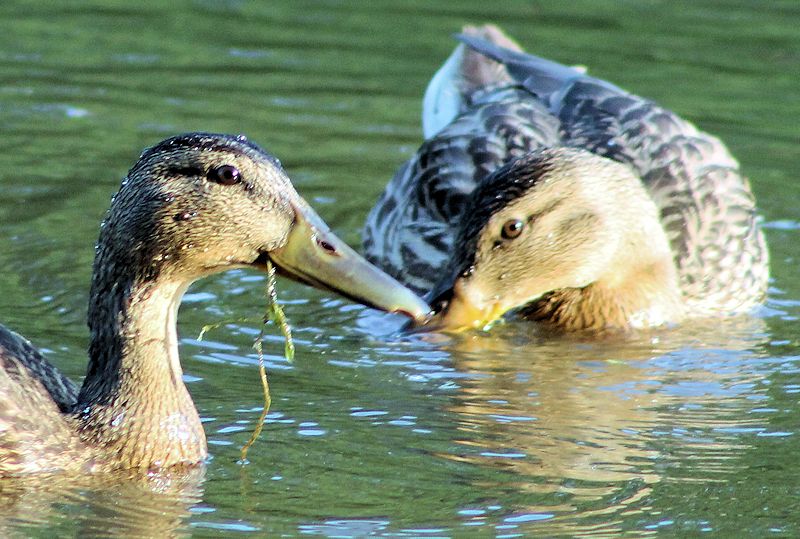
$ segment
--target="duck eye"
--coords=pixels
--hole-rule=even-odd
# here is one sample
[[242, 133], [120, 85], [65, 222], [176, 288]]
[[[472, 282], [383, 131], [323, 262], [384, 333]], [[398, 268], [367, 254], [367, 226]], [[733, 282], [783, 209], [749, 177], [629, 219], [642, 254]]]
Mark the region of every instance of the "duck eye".
[[505, 222], [502, 228], [501, 234], [504, 239], [514, 239], [520, 236], [524, 228], [524, 221], [517, 219], [512, 219], [506, 222]]
[[223, 185], [233, 185], [241, 182], [241, 175], [239, 171], [236, 167], [229, 165], [222, 165], [209, 171], [208, 178], [210, 180]]

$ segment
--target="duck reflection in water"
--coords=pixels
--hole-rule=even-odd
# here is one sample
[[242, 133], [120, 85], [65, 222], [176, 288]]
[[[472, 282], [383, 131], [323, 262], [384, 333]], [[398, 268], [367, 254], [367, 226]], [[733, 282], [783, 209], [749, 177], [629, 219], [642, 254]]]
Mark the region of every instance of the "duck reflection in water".
[[[203, 501], [206, 468], [201, 466], [177, 470], [163, 470], [144, 475], [123, 470], [104, 474], [75, 475], [71, 474], [33, 474], [0, 480], [0, 537], [17, 537], [21, 528], [29, 524], [34, 529], [46, 526], [52, 536], [67, 537], [182, 537], [189, 535], [187, 521], [195, 507]], [[65, 512], [71, 514], [72, 518], [64, 519]]]
[[[579, 512], [583, 521], [591, 518], [595, 504], [598, 514], [611, 514], [633, 508], [663, 479], [712, 482], [736, 469], [738, 458], [748, 449], [732, 432], [759, 424], [764, 420], [746, 413], [752, 406], [747, 388], [759, 381], [758, 366], [770, 340], [764, 320], [742, 315], [686, 328], [654, 331], [635, 339], [580, 340], [573, 337], [553, 338], [525, 332], [525, 321], [510, 322], [495, 328], [491, 335], [456, 334], [436, 346], [448, 351], [455, 370], [467, 376], [457, 378], [460, 388], [444, 412], [457, 424], [452, 450], [436, 453], [439, 458], [496, 469], [495, 480], [486, 475], [477, 486], [490, 499], [494, 490], [505, 493], [497, 497], [517, 500], [519, 511], [559, 515], [551, 523], [541, 523], [542, 531], [578, 532], [568, 518]], [[686, 453], [692, 453], [692, 468], [673, 469]]]

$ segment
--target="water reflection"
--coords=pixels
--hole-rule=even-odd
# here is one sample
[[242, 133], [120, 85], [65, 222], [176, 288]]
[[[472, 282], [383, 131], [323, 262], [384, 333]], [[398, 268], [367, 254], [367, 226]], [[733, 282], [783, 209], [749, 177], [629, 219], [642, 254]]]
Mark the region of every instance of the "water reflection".
[[202, 500], [204, 492], [205, 467], [196, 467], [189, 470], [156, 473], [145, 477], [128, 474], [113, 475], [65, 476], [14, 478], [0, 480], [0, 537], [13, 536], [12, 530], [22, 531], [46, 526], [52, 536], [101, 537], [183, 537], [188, 535], [186, 523], [192, 509]]
[[768, 339], [764, 322], [758, 318], [744, 317], [721, 322], [715, 321], [646, 335], [631, 342], [580, 342], [570, 338], [539, 340], [532, 334], [522, 339], [518, 322], [490, 336], [461, 337], [451, 344], [452, 360], [459, 371], [472, 375], [460, 381], [461, 388], [448, 410], [457, 418], [459, 435], [453, 450], [436, 454], [440, 457], [518, 473], [519, 480], [511, 483], [503, 473], [496, 484], [483, 478], [474, 486], [486, 490], [507, 489], [512, 485], [527, 501], [541, 499], [541, 504], [521, 505], [517, 508], [530, 518], [572, 514], [580, 510], [583, 520], [600, 514], [617, 516], [640, 503], [664, 478], [709, 482], [736, 468], [736, 458], [746, 448], [733, 433], [758, 425], [760, 420], [744, 413], [752, 407], [752, 385], [761, 375], [748, 363], [762, 356], [758, 350]]

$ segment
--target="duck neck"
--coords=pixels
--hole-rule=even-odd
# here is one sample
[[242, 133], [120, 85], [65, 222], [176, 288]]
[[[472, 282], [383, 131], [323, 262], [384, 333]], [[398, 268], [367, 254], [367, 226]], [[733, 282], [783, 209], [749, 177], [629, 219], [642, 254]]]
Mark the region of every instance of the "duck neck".
[[200, 462], [206, 455], [206, 441], [198, 413], [182, 380], [182, 371], [178, 354], [176, 322], [178, 307], [189, 281], [168, 278], [163, 273], [159, 276], [95, 276], [89, 310], [90, 341], [88, 370], [76, 404], [75, 413], [80, 424], [81, 436], [89, 445], [109, 449], [101, 454], [129, 468], [143, 467], [151, 468]]

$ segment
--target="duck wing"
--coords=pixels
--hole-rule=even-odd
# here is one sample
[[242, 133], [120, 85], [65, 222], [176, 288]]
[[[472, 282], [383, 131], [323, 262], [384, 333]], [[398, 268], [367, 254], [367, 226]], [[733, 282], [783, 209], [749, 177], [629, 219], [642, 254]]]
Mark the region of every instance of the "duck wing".
[[399, 169], [369, 214], [364, 231], [364, 246], [366, 258], [417, 292], [426, 292], [431, 288], [451, 255], [455, 236], [469, 196], [479, 183], [492, 172], [504, 164], [537, 149], [559, 144], [558, 120], [540, 103], [532, 99], [527, 91], [520, 88], [506, 87], [481, 90], [471, 95], [468, 109], [422, 144], [416, 154]]
[[0, 476], [63, 469], [69, 464], [64, 458], [80, 442], [69, 425], [70, 417], [64, 413], [77, 399], [78, 388], [62, 375], [24, 338], [0, 326]]
[[54, 402], [60, 411], [65, 413], [70, 411], [77, 400], [79, 389], [77, 385], [64, 375], [46, 359], [40, 353], [29, 341], [20, 335], [0, 325], [0, 358], [2, 362], [0, 366], [10, 377], [24, 389], [32, 380], [37, 380]]

